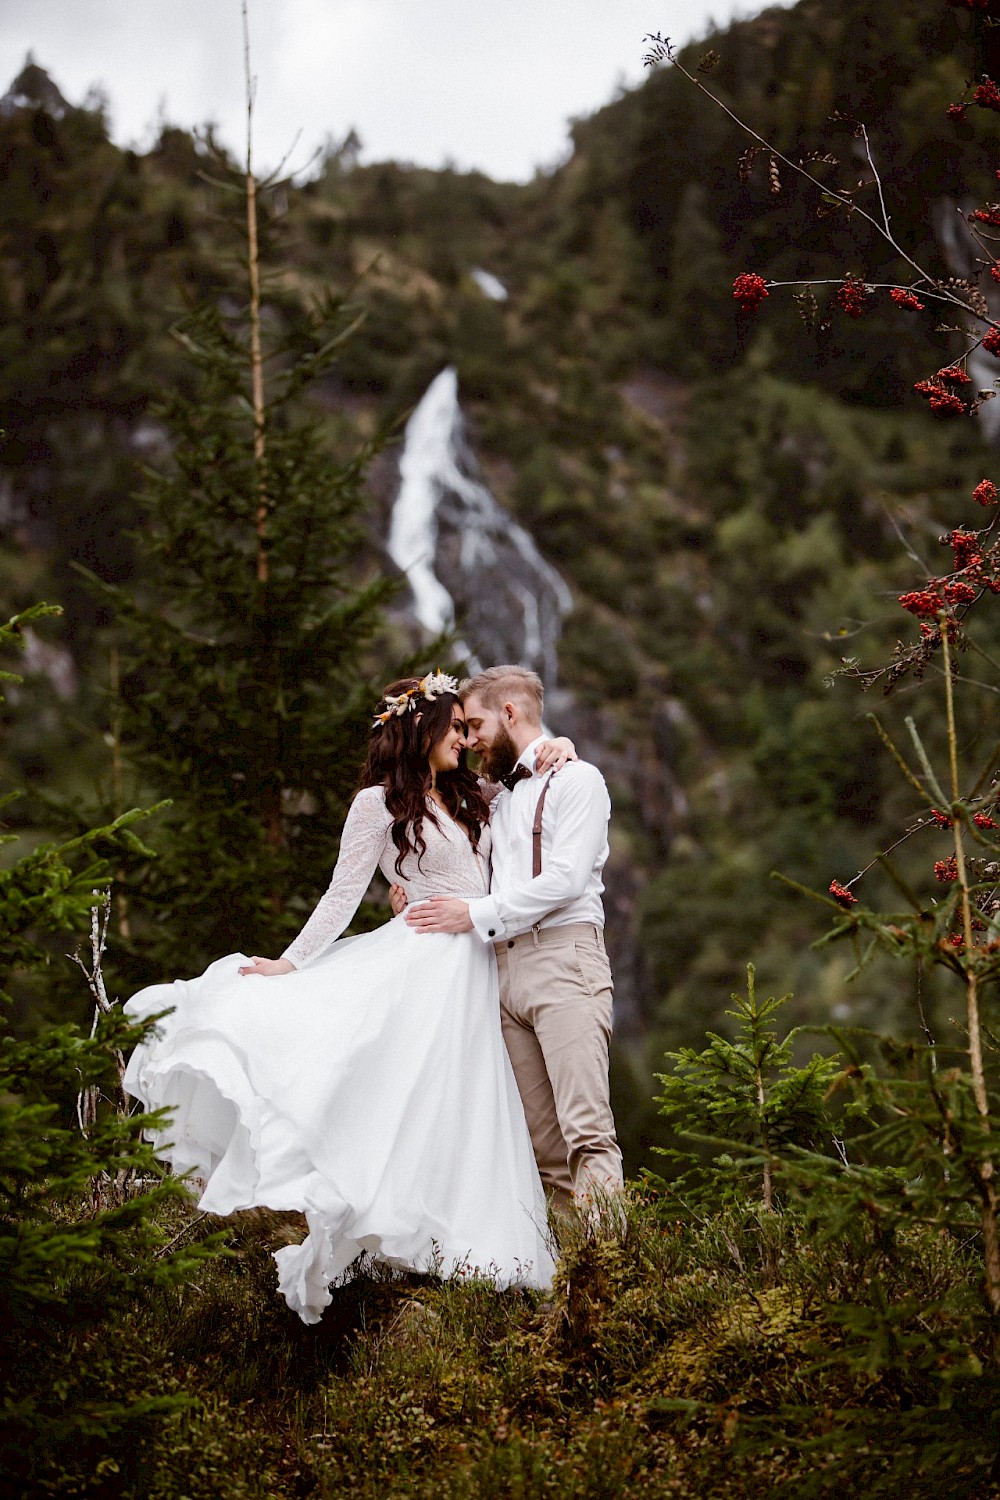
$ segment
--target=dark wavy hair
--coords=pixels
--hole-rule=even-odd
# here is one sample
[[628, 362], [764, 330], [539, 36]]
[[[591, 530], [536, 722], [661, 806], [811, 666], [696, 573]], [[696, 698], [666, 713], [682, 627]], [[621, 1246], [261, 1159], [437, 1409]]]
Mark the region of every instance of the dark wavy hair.
[[[361, 776], [360, 787], [382, 786], [385, 790], [386, 805], [394, 819], [392, 837], [398, 851], [395, 867], [398, 874], [406, 855], [415, 851], [419, 865], [427, 846], [422, 833], [424, 817], [441, 827], [427, 798], [433, 781], [429, 760], [430, 751], [449, 732], [458, 695], [445, 693], [430, 701], [416, 694], [413, 708], [400, 715], [393, 715], [373, 729], [366, 763]], [[450, 816], [466, 830], [473, 847], [477, 847], [489, 810], [475, 774], [468, 768], [464, 748], [456, 770], [437, 774], [436, 787]], [[397, 696], [419, 685], [420, 678], [407, 678], [387, 685], [376, 712], [384, 712], [388, 695]]]

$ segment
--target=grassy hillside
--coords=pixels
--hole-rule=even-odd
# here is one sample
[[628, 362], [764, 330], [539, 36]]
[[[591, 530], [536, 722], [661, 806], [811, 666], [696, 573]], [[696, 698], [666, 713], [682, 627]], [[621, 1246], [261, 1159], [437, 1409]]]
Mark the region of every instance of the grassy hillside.
[[[130, 1391], [190, 1398], [188, 1411], [117, 1444], [78, 1442], [53, 1465], [39, 1460], [23, 1493], [177, 1500], [287, 1500], [308, 1496], [362, 1500], [571, 1500], [631, 1500], [646, 1495], [728, 1500], [767, 1494], [936, 1497], [990, 1495], [992, 1381], [975, 1377], [973, 1269], [961, 1247], [935, 1233], [916, 1233], [889, 1247], [864, 1225], [845, 1243], [815, 1243], [790, 1216], [763, 1214], [747, 1206], [698, 1222], [675, 1220], [669, 1200], [634, 1203], [621, 1243], [578, 1230], [565, 1241], [557, 1288], [549, 1298], [427, 1279], [364, 1278], [338, 1291], [320, 1326], [305, 1329], [274, 1295], [270, 1250], [298, 1226], [262, 1212], [226, 1222], [229, 1258], [208, 1263], [185, 1292], [121, 1311], [102, 1328], [99, 1360], [68, 1331], [36, 1362], [31, 1385], [90, 1375], [91, 1400], [126, 1399]], [[934, 1408], [941, 1379], [918, 1359], [888, 1358], [866, 1349], [855, 1325], [880, 1299], [914, 1308], [898, 1330], [903, 1341], [933, 1340], [953, 1367], [948, 1410]], [[195, 1237], [220, 1226], [205, 1220], [190, 1227]]]

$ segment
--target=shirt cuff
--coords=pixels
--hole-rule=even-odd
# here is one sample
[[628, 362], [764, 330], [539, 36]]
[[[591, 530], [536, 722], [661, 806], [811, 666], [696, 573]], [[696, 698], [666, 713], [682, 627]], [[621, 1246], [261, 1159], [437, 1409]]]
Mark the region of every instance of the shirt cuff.
[[490, 944], [506, 935], [506, 930], [497, 910], [493, 897], [489, 895], [469, 902], [468, 907], [469, 916], [475, 931], [482, 941]]

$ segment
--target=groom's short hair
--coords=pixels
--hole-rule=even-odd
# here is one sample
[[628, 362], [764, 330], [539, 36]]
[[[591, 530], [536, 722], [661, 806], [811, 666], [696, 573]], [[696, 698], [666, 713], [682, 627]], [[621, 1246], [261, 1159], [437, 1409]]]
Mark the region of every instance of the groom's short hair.
[[519, 706], [529, 722], [541, 724], [544, 692], [542, 681], [536, 672], [522, 666], [511, 664], [495, 666], [462, 681], [459, 690], [460, 699], [464, 702], [468, 696], [475, 694], [487, 708], [498, 713], [506, 702], [514, 702]]

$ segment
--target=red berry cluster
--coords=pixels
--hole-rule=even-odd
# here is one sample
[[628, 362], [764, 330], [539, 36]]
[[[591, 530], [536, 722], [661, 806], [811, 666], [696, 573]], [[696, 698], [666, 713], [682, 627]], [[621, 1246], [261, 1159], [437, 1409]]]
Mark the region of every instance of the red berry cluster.
[[863, 312], [868, 291], [863, 281], [849, 275], [838, 288], [834, 294], [834, 303], [846, 314], [855, 319], [861, 318]]
[[[973, 816], [973, 823], [981, 829], [995, 829], [1000, 827], [993, 817], [984, 812], [976, 812]], [[937, 826], [946, 829], [951, 828], [953, 824], [952, 817], [938, 809], [931, 808], [931, 818]]]
[[941, 883], [949, 883], [958, 879], [957, 861], [955, 856], [951, 856], [946, 859], [935, 862], [934, 867], [935, 878]]
[[[921, 621], [919, 628], [921, 636], [924, 641], [932, 641], [937, 642], [942, 632], [937, 625], [933, 625], [926, 621]], [[949, 619], [943, 628], [949, 642], [957, 641], [959, 628], [957, 620]]]
[[925, 310], [925, 304], [921, 302], [913, 292], [900, 288], [893, 288], [890, 292], [890, 297], [896, 305], [905, 308], [921, 311]]
[[850, 890], [835, 879], [830, 882], [829, 890], [831, 895], [845, 908], [849, 908], [858, 903], [858, 898], [853, 895]]
[[990, 328], [982, 340], [982, 348], [987, 352], [995, 356], [1000, 357], [1000, 328]]
[[733, 296], [744, 312], [753, 312], [769, 295], [765, 281], [761, 276], [755, 273], [743, 273], [736, 278], [733, 285]]
[[978, 533], [956, 529], [940, 538], [942, 544], [951, 546], [954, 554], [954, 565], [956, 570], [977, 569], [982, 563], [982, 554], [980, 550]]
[[[943, 613], [948, 617], [945, 624], [949, 639], [957, 638], [958, 620], [953, 612], [956, 608], [972, 605], [984, 589], [1000, 595], [1000, 542], [988, 543], [992, 527], [981, 531], [955, 529], [939, 537], [941, 544], [952, 548], [953, 564], [951, 572], [946, 576], [929, 578], [922, 587], [897, 596], [900, 607], [919, 618], [921, 635], [929, 641], [937, 637], [939, 630], [937, 619]], [[1000, 500], [1000, 492], [992, 480], [984, 479], [974, 488], [973, 497], [982, 506], [996, 505]], [[943, 826], [948, 826], [944, 814], [934, 810], [931, 815]]]
[[[982, 80], [976, 87], [971, 100], [958, 101], [947, 108], [947, 117], [957, 121], [963, 120], [967, 108], [973, 105], [989, 110], [1000, 112], [1000, 90], [992, 79], [983, 74]], [[1000, 0], [946, 0], [946, 3], [971, 10], [1000, 12]]]
[[944, 600], [934, 587], [929, 587], [922, 590], [908, 592], [900, 595], [898, 601], [902, 608], [918, 617], [934, 617], [945, 608]]
[[936, 378], [943, 383], [956, 385], [966, 385], [972, 383], [971, 378], [962, 365], [951, 365], [939, 369]]
[[969, 218], [979, 222], [994, 227], [1000, 227], [1000, 205], [989, 204], [986, 208], [973, 210]]
[[966, 402], [953, 391], [949, 391], [940, 378], [936, 376], [931, 379], [925, 379], [915, 383], [914, 391], [928, 399], [931, 411], [937, 416], [964, 416], [970, 409]]

